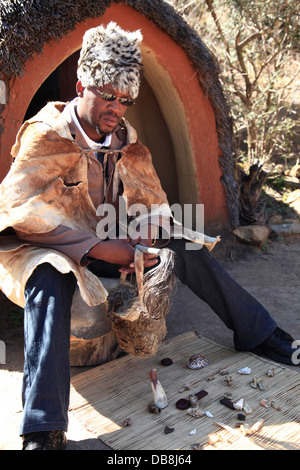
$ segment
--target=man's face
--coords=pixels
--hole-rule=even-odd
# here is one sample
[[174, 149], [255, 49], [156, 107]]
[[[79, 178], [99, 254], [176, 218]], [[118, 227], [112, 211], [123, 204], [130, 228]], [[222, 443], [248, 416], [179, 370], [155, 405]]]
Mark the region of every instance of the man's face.
[[76, 87], [79, 98], [77, 106], [77, 113], [79, 121], [83, 129], [90, 139], [96, 142], [100, 142], [105, 134], [112, 132], [116, 127], [126, 111], [126, 106], [120, 103], [118, 99], [111, 101], [105, 101], [99, 92], [105, 92], [116, 96], [119, 98], [130, 98], [129, 93], [122, 93], [115, 89], [110, 85], [106, 85], [100, 88], [91, 87], [83, 88], [79, 80]]

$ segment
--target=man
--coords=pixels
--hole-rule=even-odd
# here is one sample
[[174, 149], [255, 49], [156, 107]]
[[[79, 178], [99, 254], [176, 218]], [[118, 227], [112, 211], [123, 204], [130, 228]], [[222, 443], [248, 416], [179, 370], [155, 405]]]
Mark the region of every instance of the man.
[[[141, 32], [124, 32], [114, 22], [105, 27], [101, 26], [87, 31], [84, 37], [78, 68], [77, 96], [71, 103], [50, 103], [33, 118], [24, 124], [19, 132], [12, 152], [15, 160], [9, 173], [1, 185], [2, 212], [0, 230], [13, 227], [18, 239], [2, 237], [1, 268], [1, 289], [14, 301], [24, 306], [25, 355], [23, 387], [23, 417], [20, 433], [23, 437], [23, 450], [60, 449], [66, 447], [67, 416], [70, 383], [69, 366], [70, 312], [74, 290], [77, 282], [84, 300], [91, 306], [106, 300], [106, 292], [96, 275], [113, 276], [134, 271], [134, 247], [137, 242], [147, 246], [155, 244], [163, 228], [159, 224], [171, 217], [166, 197], [151, 162], [149, 151], [138, 141], [135, 130], [122, 118], [126, 109], [138, 95], [142, 65], [139, 45], [142, 39]], [[292, 338], [277, 327], [267, 311], [232, 279], [210, 255], [208, 249], [187, 250], [184, 238], [173, 238], [164, 241], [175, 254], [175, 270], [177, 277], [210, 306], [233, 332], [236, 350], [252, 351], [291, 365]], [[108, 237], [99, 230], [100, 215], [97, 209], [102, 203], [109, 204], [118, 210], [118, 195], [123, 195], [127, 204], [127, 215], [131, 221], [134, 217], [132, 207], [138, 203], [149, 210], [139, 221], [143, 230], [139, 239], [128, 236]], [[159, 262], [156, 255], [146, 254], [144, 267], [151, 268]], [[157, 217], [151, 217], [151, 208], [154, 204], [160, 208]], [[200, 236], [200, 240], [209, 245], [217, 241]], [[189, 239], [189, 232], [183, 230], [183, 236]]]

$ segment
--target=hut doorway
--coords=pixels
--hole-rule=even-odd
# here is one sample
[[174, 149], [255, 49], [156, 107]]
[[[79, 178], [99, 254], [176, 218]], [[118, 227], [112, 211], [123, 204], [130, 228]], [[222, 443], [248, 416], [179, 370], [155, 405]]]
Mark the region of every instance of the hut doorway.
[[[176, 163], [174, 159], [174, 148], [168, 127], [161, 110], [160, 105], [147, 79], [144, 77], [141, 84], [140, 93], [135, 106], [126, 110], [125, 117], [136, 130], [141, 141], [145, 145], [150, 149], [155, 167], [163, 187], [167, 194], [170, 204], [179, 202], [178, 185]], [[28, 107], [24, 120], [28, 119], [33, 116], [49, 101], [68, 101], [73, 99], [76, 95], [75, 87], [76, 85], [76, 71], [79, 54], [79, 51], [76, 51], [54, 70], [38, 89], [31, 101]]]

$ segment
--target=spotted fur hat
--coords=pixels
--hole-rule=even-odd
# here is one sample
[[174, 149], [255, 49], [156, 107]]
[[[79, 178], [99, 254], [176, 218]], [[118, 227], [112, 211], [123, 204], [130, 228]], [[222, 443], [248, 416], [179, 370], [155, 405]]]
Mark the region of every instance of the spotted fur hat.
[[128, 92], [134, 100], [138, 95], [141, 76], [142, 62], [141, 50], [139, 46], [143, 38], [140, 30], [132, 32], [122, 30], [115, 22], [110, 22], [105, 29], [103, 25], [87, 30], [84, 35], [82, 46], [78, 63], [77, 76], [84, 87], [90, 87], [94, 86], [101, 87], [107, 84], [111, 84], [115, 88], [124, 93]]

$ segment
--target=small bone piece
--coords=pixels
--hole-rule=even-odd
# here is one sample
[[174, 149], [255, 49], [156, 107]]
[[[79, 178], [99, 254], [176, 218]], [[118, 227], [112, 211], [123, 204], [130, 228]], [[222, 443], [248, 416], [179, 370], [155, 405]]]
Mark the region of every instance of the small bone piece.
[[233, 404], [234, 408], [239, 411], [243, 410], [244, 405], [244, 401], [245, 400], [241, 399], [239, 400]]
[[219, 371], [220, 376], [221, 375], [228, 375], [229, 372], [228, 369], [224, 369], [226, 368], [222, 369]]
[[221, 422], [214, 422], [214, 424], [223, 428], [233, 435], [236, 436], [240, 436], [240, 431], [233, 428], [232, 427]]
[[193, 450], [201, 450], [201, 444], [199, 443], [195, 443], [197, 444], [192, 444], [191, 447]]
[[258, 387], [261, 391], [265, 391], [265, 387], [263, 382], [262, 379], [259, 379], [257, 382]]
[[232, 381], [232, 376], [226, 376], [224, 380], [227, 384], [228, 386], [232, 386], [233, 382]]
[[123, 427], [127, 427], [131, 425], [131, 420], [130, 418], [126, 418], [123, 422]]
[[190, 394], [188, 397], [189, 403], [190, 401], [190, 406], [195, 408], [197, 405], [198, 401], [199, 401], [197, 396], [193, 394]]
[[192, 408], [190, 408], [187, 410], [188, 414], [196, 418], [197, 418], [201, 417], [205, 415], [205, 413], [202, 409], [197, 406], [198, 407]]
[[269, 408], [268, 401], [267, 399], [264, 399], [260, 401], [260, 405], [264, 407], [265, 408]]
[[211, 381], [215, 379], [215, 376], [211, 376], [206, 379], [207, 382]]
[[209, 443], [210, 445], [214, 445], [218, 443], [219, 442], [229, 442], [229, 437], [222, 436], [221, 434], [216, 434], [218, 435], [209, 436]]
[[149, 403], [148, 408], [147, 408], [150, 413], [156, 414], [160, 414], [161, 410], [159, 407], [158, 407], [153, 403]]
[[278, 411], [281, 411], [281, 407], [273, 400], [271, 402], [271, 407]]
[[250, 435], [252, 434], [251, 430], [249, 429], [249, 425], [247, 424], [241, 424], [240, 429], [243, 434], [243, 436]]
[[244, 409], [244, 411], [247, 415], [252, 413], [253, 411], [252, 409], [246, 401], [244, 399], [243, 411]]
[[209, 436], [209, 444], [213, 445], [217, 443], [222, 441], [221, 435], [220, 434], [216, 434], [218, 435]]
[[274, 369], [268, 369], [267, 374], [268, 377], [274, 377], [275, 373]]
[[252, 425], [250, 429], [252, 433], [256, 433], [257, 432], [263, 427], [264, 421], [263, 419], [260, 420], [256, 422], [256, 423]]
[[249, 425], [247, 424], [242, 424], [240, 428], [244, 436], [250, 436], [255, 433], [259, 431], [263, 426], [264, 421], [263, 419], [258, 421], [249, 428]]
[[250, 384], [252, 388], [257, 389], [258, 387], [257, 383], [257, 379], [255, 378], [253, 378], [251, 384]]
[[184, 384], [180, 389], [178, 392], [179, 393], [181, 393], [187, 390], [190, 390], [190, 386], [188, 384]]

